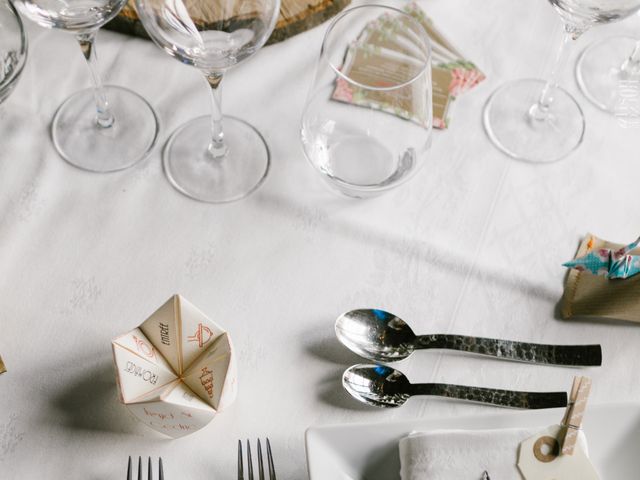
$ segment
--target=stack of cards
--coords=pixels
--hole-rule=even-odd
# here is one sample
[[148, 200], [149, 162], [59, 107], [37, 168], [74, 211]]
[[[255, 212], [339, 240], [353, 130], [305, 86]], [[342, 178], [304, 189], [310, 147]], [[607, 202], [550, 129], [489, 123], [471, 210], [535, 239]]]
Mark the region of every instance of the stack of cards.
[[[402, 83], [402, 79], [410, 78], [413, 73], [418, 74], [425, 60], [425, 54], [415, 30], [408, 25], [405, 17], [389, 15], [385, 14], [367, 26], [358, 39], [351, 45], [346, 54], [342, 70], [345, 75], [361, 84], [382, 86]], [[431, 39], [432, 49], [433, 115], [433, 127], [438, 128], [447, 128], [449, 121], [449, 109], [453, 100], [479, 83], [486, 77], [471, 61], [464, 58], [454, 46], [438, 31], [422, 9], [415, 3], [409, 3], [404, 10], [419, 22]], [[335, 100], [385, 111], [428, 127], [429, 117], [426, 112], [414, 111], [412, 101], [402, 101], [403, 89], [371, 92], [355, 86], [340, 77], [332, 97]]]

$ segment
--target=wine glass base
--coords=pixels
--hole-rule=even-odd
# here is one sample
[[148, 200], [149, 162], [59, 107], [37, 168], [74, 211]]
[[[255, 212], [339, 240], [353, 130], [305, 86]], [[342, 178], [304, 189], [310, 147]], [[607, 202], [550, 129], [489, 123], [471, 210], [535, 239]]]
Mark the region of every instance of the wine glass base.
[[492, 142], [503, 152], [516, 159], [534, 163], [550, 163], [563, 159], [578, 147], [583, 139], [585, 127], [584, 115], [576, 100], [565, 90], [559, 87], [555, 88], [553, 104], [548, 117], [543, 120], [536, 119], [529, 113], [532, 105], [535, 105], [545, 85], [544, 81], [536, 79], [523, 79], [506, 83], [495, 91], [488, 100], [484, 109], [483, 120], [486, 131]]
[[217, 159], [210, 156], [207, 149], [211, 139], [211, 116], [204, 116], [192, 120], [180, 127], [171, 135], [164, 149], [163, 162], [166, 175], [173, 186], [182, 193], [196, 200], [211, 203], [223, 203], [235, 201], [244, 198], [258, 188], [263, 182], [268, 172], [270, 164], [270, 152], [262, 135], [252, 126], [240, 119], [229, 116], [223, 116], [224, 141], [228, 149], [226, 155]]
[[576, 78], [582, 92], [594, 105], [607, 112], [614, 113], [620, 102], [620, 97], [619, 93], [625, 79], [621, 74], [620, 68], [634, 50], [638, 40], [632, 37], [624, 36], [617, 36], [594, 42], [582, 52], [576, 65]]
[[118, 86], [105, 86], [104, 90], [111, 111], [115, 120], [112, 126], [107, 128], [101, 127], [96, 123], [96, 106], [93, 88], [79, 91], [66, 100], [58, 109], [54, 117], [51, 131], [54, 144], [58, 152], [68, 163], [85, 170], [104, 173], [126, 169], [147, 157], [155, 145], [159, 129], [158, 119], [153, 109], [145, 99], [132, 91]]

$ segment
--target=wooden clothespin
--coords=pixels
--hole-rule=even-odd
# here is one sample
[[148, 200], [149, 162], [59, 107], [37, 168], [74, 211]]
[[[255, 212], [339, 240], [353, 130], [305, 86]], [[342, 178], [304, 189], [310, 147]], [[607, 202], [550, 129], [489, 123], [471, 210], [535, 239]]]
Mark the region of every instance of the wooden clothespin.
[[592, 383], [590, 378], [586, 377], [575, 377], [573, 383], [568, 405], [562, 423], [563, 429], [559, 439], [561, 455], [572, 455], [573, 453], [581, 426], [586, 406]]

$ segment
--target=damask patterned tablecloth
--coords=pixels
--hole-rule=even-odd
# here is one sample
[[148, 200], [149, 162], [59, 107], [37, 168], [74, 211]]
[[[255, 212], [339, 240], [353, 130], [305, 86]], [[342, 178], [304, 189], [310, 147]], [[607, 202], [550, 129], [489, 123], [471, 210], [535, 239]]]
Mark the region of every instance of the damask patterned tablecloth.
[[[326, 24], [265, 50], [227, 74], [224, 96], [226, 112], [247, 119], [263, 132], [272, 150], [273, 167], [264, 186], [242, 202], [219, 206], [196, 203], [174, 190], [162, 174], [161, 147], [171, 132], [186, 120], [208, 112], [208, 91], [199, 73], [175, 61], [147, 41], [105, 31], [99, 34], [99, 54], [107, 82], [129, 87], [145, 95], [156, 108], [162, 122], [160, 144], [148, 160], [127, 171], [105, 175], [85, 173], [59, 159], [49, 137], [49, 124], [56, 108], [68, 95], [88, 85], [87, 69], [71, 35], [30, 26], [30, 59], [17, 89], [0, 110], [0, 351], [9, 371], [0, 376], [0, 479], [72, 478], [111, 479], [124, 476], [127, 455], [162, 455], [167, 479], [227, 479], [235, 476], [237, 438], [271, 437], [280, 479], [306, 479], [303, 434], [309, 425], [495, 412], [495, 408], [433, 399], [415, 399], [399, 410], [383, 411], [360, 407], [340, 389], [341, 371], [359, 359], [337, 344], [332, 322], [343, 310], [376, 305], [409, 319], [417, 332], [459, 333], [558, 343], [603, 343], [604, 367], [586, 371], [594, 380], [593, 403], [640, 399], [640, 382], [631, 381], [640, 359], [640, 330], [637, 325], [560, 321], [557, 306], [563, 292], [563, 261], [572, 258], [581, 236], [589, 231], [621, 244], [637, 237], [640, 220], [636, 207], [640, 173], [638, 129], [624, 128], [613, 118], [592, 107], [578, 91], [569, 67], [562, 81], [580, 100], [588, 123], [584, 144], [565, 161], [544, 167], [510, 161], [491, 145], [482, 128], [481, 111], [488, 94], [507, 79], [538, 76], [547, 69], [561, 33], [558, 17], [546, 2], [424, 0], [421, 4], [456, 44], [487, 73], [488, 80], [456, 102], [450, 129], [436, 134], [428, 163], [412, 182], [384, 196], [366, 201], [347, 200], [332, 193], [304, 159], [299, 140], [300, 116]], [[171, 442], [136, 422], [118, 402], [109, 340], [135, 326], [177, 291], [227, 328], [234, 339], [239, 363], [239, 397], [235, 404], [203, 430]], [[568, 389], [575, 370], [503, 362], [442, 352], [422, 352], [400, 365], [412, 381], [435, 381], [532, 390]], [[637, 19], [586, 34], [573, 54], [590, 41], [617, 32], [640, 33]]]

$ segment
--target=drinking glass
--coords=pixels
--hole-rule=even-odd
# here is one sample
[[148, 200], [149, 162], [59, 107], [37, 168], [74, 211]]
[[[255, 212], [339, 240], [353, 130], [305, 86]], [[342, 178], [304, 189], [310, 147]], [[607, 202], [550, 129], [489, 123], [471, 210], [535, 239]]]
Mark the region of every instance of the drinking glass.
[[0, 0], [0, 103], [2, 103], [9, 95], [15, 86], [25, 64], [27, 53], [27, 39], [21, 19], [12, 4], [7, 0]]
[[138, 14], [149, 36], [170, 55], [183, 63], [194, 66], [204, 74], [211, 91], [212, 114], [194, 119], [181, 126], [171, 135], [164, 149], [163, 160], [166, 175], [174, 187], [189, 197], [205, 202], [220, 203], [241, 199], [261, 185], [269, 169], [270, 157], [268, 146], [259, 132], [246, 122], [235, 117], [222, 115], [221, 100], [221, 83], [226, 70], [256, 53], [264, 44], [273, 30], [280, 8], [280, 0], [200, 0], [196, 2], [184, 2], [180, 0], [135, 0]]
[[632, 86], [635, 82], [636, 96], [640, 96], [640, 40], [627, 36], [615, 36], [593, 43], [583, 51], [576, 65], [576, 75], [579, 86], [586, 97], [594, 104], [603, 110], [613, 113], [624, 113], [616, 111], [621, 109], [624, 96], [625, 86]]
[[424, 162], [431, 144], [432, 116], [431, 49], [428, 37], [421, 25], [409, 15], [392, 7], [377, 5], [364, 5], [345, 10], [333, 20], [325, 34], [313, 82], [302, 114], [301, 139], [306, 157], [332, 187], [349, 196], [361, 198], [379, 194], [408, 180]]
[[500, 150], [517, 159], [538, 163], [554, 162], [563, 158], [576, 149], [583, 139], [585, 127], [584, 115], [576, 100], [565, 90], [558, 86], [559, 73], [566, 62], [571, 41], [577, 39], [593, 25], [616, 21], [631, 15], [640, 8], [640, 0], [549, 0], [560, 15], [564, 24], [565, 35], [557, 55], [555, 65], [548, 80], [526, 79], [509, 82], [500, 87], [491, 95], [485, 107], [483, 117], [485, 128], [491, 140]]
[[142, 97], [130, 90], [117, 86], [103, 86], [98, 70], [96, 52], [94, 43], [98, 29], [115, 17], [127, 0], [13, 0], [22, 13], [41, 26], [49, 28], [58, 28], [75, 35], [88, 65], [94, 88], [79, 91], [66, 100], [56, 111], [52, 124], [52, 138], [57, 151], [68, 162], [80, 168], [96, 172], [110, 172], [127, 168], [145, 158], [154, 146], [158, 131], [158, 122], [152, 107]]

